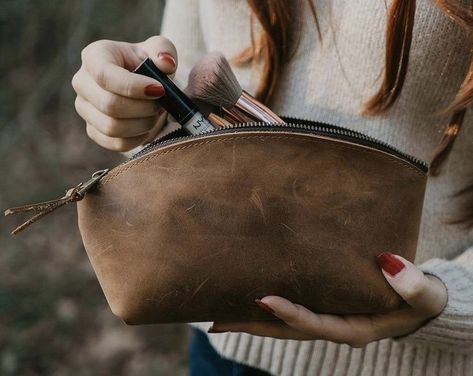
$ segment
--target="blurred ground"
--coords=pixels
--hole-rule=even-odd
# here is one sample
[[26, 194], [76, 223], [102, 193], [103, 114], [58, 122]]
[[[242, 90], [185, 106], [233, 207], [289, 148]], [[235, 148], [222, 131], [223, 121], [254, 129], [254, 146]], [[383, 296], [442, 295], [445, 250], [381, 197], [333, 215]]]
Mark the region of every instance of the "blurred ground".
[[[0, 208], [55, 198], [62, 194], [65, 188], [84, 180], [95, 170], [116, 165], [122, 157], [98, 147], [86, 138], [84, 124], [74, 112], [74, 97], [70, 81], [79, 64], [80, 50], [95, 39], [111, 39], [139, 41], [158, 32], [163, 0], [130, 1], [114, 0], [49, 1], [45, 0], [0, 0]], [[186, 375], [186, 347], [189, 329], [184, 325], [128, 327], [114, 317], [108, 307], [82, 246], [77, 228], [75, 207], [71, 205], [56, 212], [15, 238], [8, 233], [20, 219], [1, 219], [0, 236], [0, 375]]]

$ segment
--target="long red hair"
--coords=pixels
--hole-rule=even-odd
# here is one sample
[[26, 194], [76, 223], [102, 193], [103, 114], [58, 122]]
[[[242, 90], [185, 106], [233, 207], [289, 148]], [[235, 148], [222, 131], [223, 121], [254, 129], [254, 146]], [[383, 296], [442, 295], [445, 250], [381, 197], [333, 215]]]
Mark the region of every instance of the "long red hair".
[[[301, 26], [297, 19], [305, 2], [313, 15], [319, 39], [321, 37], [316, 8], [312, 0], [300, 0], [293, 2], [285, 0], [247, 0], [249, 7], [261, 26], [261, 33], [256, 37], [251, 29], [252, 44], [233, 59], [238, 64], [248, 63], [253, 60], [258, 60], [262, 67], [260, 80], [255, 93], [256, 97], [266, 103], [270, 102], [277, 88], [278, 79], [297, 49], [300, 38]], [[364, 104], [363, 114], [374, 116], [383, 114], [396, 102], [402, 90], [406, 75], [412, 38], [416, 6], [416, 0], [392, 0], [388, 11], [385, 40], [385, 63], [382, 81], [378, 91]], [[430, 165], [430, 174], [434, 176], [439, 174], [442, 166], [452, 148], [461, 128], [467, 107], [473, 102], [473, 60], [460, 88], [452, 102], [444, 111], [452, 116], [446, 127], [442, 137], [433, 153]], [[460, 0], [434, 0], [435, 4], [451, 18], [465, 29], [468, 35], [473, 35], [473, 7]], [[463, 223], [473, 227], [473, 183], [457, 192], [457, 196], [469, 196], [465, 210], [454, 223]]]

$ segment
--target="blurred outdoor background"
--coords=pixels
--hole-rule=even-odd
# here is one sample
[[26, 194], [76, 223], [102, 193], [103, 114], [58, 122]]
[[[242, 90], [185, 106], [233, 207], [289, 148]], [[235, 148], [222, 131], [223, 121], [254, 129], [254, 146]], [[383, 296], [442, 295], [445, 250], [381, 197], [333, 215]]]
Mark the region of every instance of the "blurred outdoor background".
[[[85, 180], [96, 170], [114, 166], [122, 161], [121, 156], [98, 147], [86, 137], [85, 125], [74, 111], [74, 95], [70, 82], [73, 75], [80, 65], [80, 52], [89, 43], [98, 39], [140, 41], [158, 33], [164, 0], [127, 1], [123, 0], [0, 0], [0, 209], [56, 198], [62, 195], [65, 189]], [[1, 217], [0, 246], [0, 375], [186, 375], [186, 349], [189, 333], [187, 325], [159, 325], [129, 328], [111, 313], [82, 246], [77, 226], [75, 204], [55, 212], [14, 238], [8, 233], [23, 217]]]

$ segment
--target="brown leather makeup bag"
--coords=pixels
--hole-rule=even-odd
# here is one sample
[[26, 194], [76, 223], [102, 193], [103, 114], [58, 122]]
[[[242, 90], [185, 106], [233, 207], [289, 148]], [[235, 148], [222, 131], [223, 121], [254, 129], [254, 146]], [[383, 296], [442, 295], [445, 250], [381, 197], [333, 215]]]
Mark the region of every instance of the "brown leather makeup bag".
[[77, 201], [79, 225], [86, 251], [112, 311], [128, 324], [225, 320], [270, 320], [275, 318], [257, 307], [254, 300], [270, 294], [283, 296], [314, 311], [339, 314], [385, 312], [400, 307], [403, 301], [386, 282], [376, 262], [376, 256], [383, 251], [395, 252], [412, 261], [415, 256], [428, 169], [426, 164], [383, 143], [353, 131], [321, 123], [285, 118], [286, 124], [243, 124], [197, 136], [189, 136], [181, 129], [151, 144], [128, 161], [111, 170], [97, 171], [90, 180], [71, 189], [61, 199], [9, 209], [6, 215], [33, 210], [37, 214], [16, 229], [14, 234], [60, 206]]
[[128, 324], [222, 320], [256, 320], [273, 319], [254, 304], [254, 300], [272, 294], [283, 296], [314, 311], [342, 314], [383, 312], [398, 308], [402, 301], [385, 281], [376, 262], [376, 256], [383, 251], [393, 251], [412, 261], [415, 255], [427, 175], [426, 164], [388, 146], [356, 132], [324, 124], [285, 118], [287, 125], [245, 124], [197, 136], [184, 136], [178, 131], [152, 144], [125, 163], [109, 171], [78, 205], [79, 226], [86, 250], [112, 311]]

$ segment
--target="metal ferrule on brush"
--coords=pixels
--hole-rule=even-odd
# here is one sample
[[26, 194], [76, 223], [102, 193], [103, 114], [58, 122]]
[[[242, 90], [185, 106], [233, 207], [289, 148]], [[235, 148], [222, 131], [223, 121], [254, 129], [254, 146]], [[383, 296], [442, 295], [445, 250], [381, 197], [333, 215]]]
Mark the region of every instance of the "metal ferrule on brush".
[[269, 123], [284, 123], [284, 121], [272, 111], [267, 107], [258, 101], [245, 91], [243, 90], [241, 95], [233, 107], [244, 115], [256, 121], [261, 121]]

